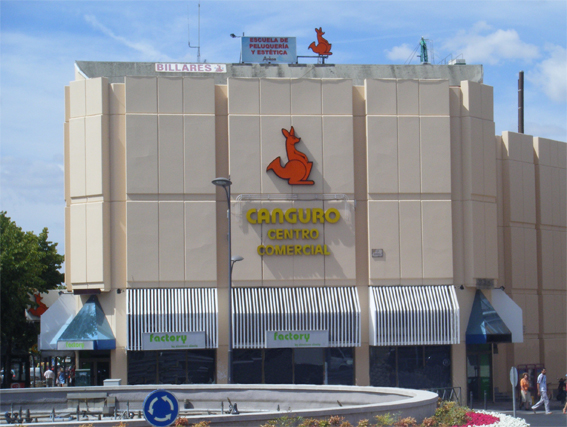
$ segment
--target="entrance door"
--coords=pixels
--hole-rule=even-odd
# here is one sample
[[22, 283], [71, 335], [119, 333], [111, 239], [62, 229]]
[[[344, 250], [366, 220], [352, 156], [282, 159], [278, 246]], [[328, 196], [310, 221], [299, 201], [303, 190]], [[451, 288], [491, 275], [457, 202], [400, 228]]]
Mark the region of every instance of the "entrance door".
[[467, 399], [472, 391], [474, 401], [484, 400], [484, 395], [485, 391], [488, 400], [492, 400], [492, 355], [491, 344], [477, 344], [473, 345], [467, 345], [467, 366], [468, 388]]
[[80, 358], [80, 369], [90, 369], [91, 373], [91, 385], [96, 386], [100, 386], [104, 385], [104, 380], [110, 378], [110, 362], [109, 358]]

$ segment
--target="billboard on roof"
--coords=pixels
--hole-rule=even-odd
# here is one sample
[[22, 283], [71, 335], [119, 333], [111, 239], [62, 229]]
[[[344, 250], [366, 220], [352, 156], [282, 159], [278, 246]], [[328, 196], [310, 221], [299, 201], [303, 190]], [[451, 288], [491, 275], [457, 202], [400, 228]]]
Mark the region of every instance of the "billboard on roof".
[[242, 62], [247, 63], [297, 63], [296, 41], [296, 37], [242, 37]]

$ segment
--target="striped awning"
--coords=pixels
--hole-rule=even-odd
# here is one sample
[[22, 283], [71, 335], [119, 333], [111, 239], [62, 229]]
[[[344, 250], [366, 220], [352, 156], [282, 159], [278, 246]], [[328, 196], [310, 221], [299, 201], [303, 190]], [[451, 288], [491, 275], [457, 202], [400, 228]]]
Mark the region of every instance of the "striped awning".
[[217, 292], [216, 288], [183, 288], [181, 289], [127, 289], [127, 305], [128, 337], [127, 350], [133, 351], [142, 350], [142, 340], [144, 334], [153, 333], [172, 333], [205, 332], [205, 348], [218, 348], [218, 313]]
[[323, 288], [232, 288], [232, 326], [233, 348], [241, 349], [248, 348], [266, 348], [266, 331], [329, 331], [329, 347], [352, 347], [361, 345], [360, 322], [360, 306], [356, 289], [351, 287], [325, 287]]
[[393, 286], [371, 287], [370, 298], [370, 309], [371, 329], [370, 344], [376, 346], [403, 345], [427, 345], [456, 344], [460, 343], [459, 320], [459, 307], [454, 286], [442, 286]]

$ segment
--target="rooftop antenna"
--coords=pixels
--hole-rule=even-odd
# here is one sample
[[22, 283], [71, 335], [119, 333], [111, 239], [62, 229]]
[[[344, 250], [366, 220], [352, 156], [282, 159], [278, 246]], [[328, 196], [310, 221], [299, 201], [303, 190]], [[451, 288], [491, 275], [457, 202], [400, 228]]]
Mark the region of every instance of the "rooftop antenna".
[[191, 46], [190, 40], [189, 21], [189, 16], [188, 19], [188, 44], [189, 48], [196, 48], [197, 50], [197, 62], [199, 63], [201, 62], [200, 47], [200, 3], [198, 3], [198, 45], [196, 46]]

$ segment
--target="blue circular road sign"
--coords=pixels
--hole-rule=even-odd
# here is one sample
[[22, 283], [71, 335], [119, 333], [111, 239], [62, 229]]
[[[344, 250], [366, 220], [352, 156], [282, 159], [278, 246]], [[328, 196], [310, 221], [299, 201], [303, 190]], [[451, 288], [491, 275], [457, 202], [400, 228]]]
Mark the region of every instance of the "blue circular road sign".
[[144, 415], [146, 419], [152, 426], [159, 427], [171, 426], [177, 418], [179, 411], [179, 405], [175, 396], [171, 393], [165, 390], [156, 390], [147, 395], [144, 401], [143, 408]]

